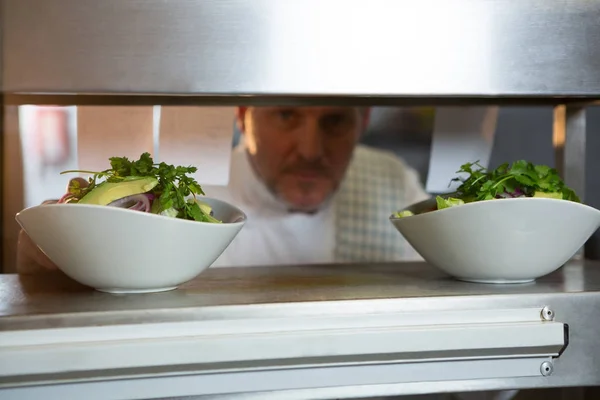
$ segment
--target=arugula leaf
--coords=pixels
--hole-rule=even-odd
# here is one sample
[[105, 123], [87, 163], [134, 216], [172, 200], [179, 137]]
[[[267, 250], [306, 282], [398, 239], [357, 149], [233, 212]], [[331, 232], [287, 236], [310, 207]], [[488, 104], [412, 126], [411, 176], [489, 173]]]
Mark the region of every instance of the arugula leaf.
[[477, 162], [463, 164], [457, 173], [462, 174], [467, 174], [467, 177], [461, 177], [451, 180], [462, 182], [457, 191], [460, 197], [466, 202], [508, 197], [533, 196], [536, 192], [561, 194], [562, 199], [577, 202], [581, 201], [574, 191], [565, 185], [555, 169], [544, 165], [535, 165], [524, 160], [519, 160], [510, 165], [506, 163], [499, 166], [494, 170], [488, 171]]
[[200, 208], [196, 202], [188, 203], [185, 197], [205, 194], [200, 184], [192, 177], [187, 175], [197, 172], [197, 168], [192, 166], [187, 167], [170, 165], [163, 162], [156, 164], [150, 154], [145, 151], [138, 160], [132, 161], [125, 157], [111, 157], [109, 160], [111, 168], [106, 170], [97, 172], [91, 171], [81, 171], [73, 170], [60, 172], [61, 174], [72, 173], [86, 173], [94, 175], [89, 180], [89, 187], [81, 188], [78, 182], [71, 183], [68, 191], [74, 196], [74, 202], [80, 199], [96, 187], [103, 183], [96, 183], [100, 178], [107, 182], [121, 182], [132, 179], [137, 179], [143, 177], [155, 177], [160, 182], [152, 191], [158, 198], [160, 205], [160, 210], [177, 209], [178, 217], [197, 221], [214, 222], [219, 220], [205, 214]]

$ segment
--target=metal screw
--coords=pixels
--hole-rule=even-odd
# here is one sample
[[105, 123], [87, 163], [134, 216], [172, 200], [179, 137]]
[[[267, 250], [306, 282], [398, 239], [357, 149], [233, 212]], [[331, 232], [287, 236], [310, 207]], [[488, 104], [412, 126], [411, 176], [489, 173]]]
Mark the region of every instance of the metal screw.
[[553, 310], [552, 310], [547, 306], [543, 308], [541, 314], [542, 319], [546, 321], [553, 321], [555, 316], [555, 314]]
[[548, 376], [552, 375], [553, 371], [553, 366], [552, 362], [548, 361], [546, 361], [542, 363], [540, 369], [542, 375], [544, 376]]

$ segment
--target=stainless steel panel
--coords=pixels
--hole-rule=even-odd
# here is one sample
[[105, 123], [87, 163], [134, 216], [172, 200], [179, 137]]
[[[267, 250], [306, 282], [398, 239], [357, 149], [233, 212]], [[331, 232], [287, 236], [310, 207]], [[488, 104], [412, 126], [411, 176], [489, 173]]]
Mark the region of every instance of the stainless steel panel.
[[595, 104], [600, 105], [600, 101], [589, 98], [584, 100], [580, 98], [559, 96], [549, 97], [537, 96], [533, 97], [511, 96], [485, 97], [476, 96], [442, 97], [433, 95], [429, 97], [409, 97], [350, 95], [329, 96], [319, 95], [249, 95], [231, 94], [225, 95], [183, 94], [158, 94], [148, 95], [115, 93], [111, 94], [21, 94], [7, 93], [4, 97], [6, 105], [62, 105], [66, 106], [79, 105], [120, 106], [134, 105], [141, 106], [167, 105], [242, 106], [374, 106], [403, 106], [407, 107], [458, 106], [479, 106], [484, 105], [499, 106], [541, 106], [546, 105], [569, 104], [591, 106]]
[[565, 181], [579, 196], [583, 201], [585, 197], [586, 170], [586, 138], [587, 134], [586, 121], [586, 108], [582, 107], [576, 107], [566, 106], [566, 118], [564, 154], [564, 177]]
[[[4, 102], [4, 94], [0, 91], [0, 175], [1, 179], [0, 186], [0, 212], [0, 274], [6, 270], [4, 266], [4, 257], [6, 253], [5, 244], [5, 227], [2, 220], [4, 215], [5, 206], [4, 195], [4, 185], [7, 180], [4, 175], [5, 173], [5, 151], [4, 120], [5, 103]], [[2, 27], [3, 15], [3, 8], [0, 2], [0, 88], [2, 88], [3, 68], [3, 31]]]
[[4, 90], [8, 92], [207, 95], [274, 96], [300, 97], [316, 95], [337, 96], [377, 96], [456, 97], [525, 96], [600, 97], [600, 2], [584, 0], [426, 0], [415, 2], [391, 0], [251, 0], [51, 0], [2, 0], [4, 8], [5, 50]]
[[555, 373], [549, 377], [537, 378], [485, 379], [450, 382], [446, 381], [328, 388], [268, 393], [240, 393], [239, 398], [277, 398], [300, 399], [344, 398], [406, 394], [504, 389], [600, 385], [600, 346], [597, 335], [600, 318], [600, 271], [598, 264], [575, 261], [533, 284], [515, 285], [492, 285], [472, 284], [454, 281], [425, 264], [385, 264], [211, 269], [180, 290], [168, 293], [133, 296], [118, 296], [91, 291], [57, 274], [34, 276], [0, 276], [0, 330], [103, 326], [118, 324], [141, 324], [165, 321], [221, 321], [229, 319], [246, 320], [250, 324], [258, 324], [271, 318], [286, 317], [384, 315], [388, 313], [463, 310], [486, 310], [493, 314], [497, 310], [551, 307], [557, 321], [569, 324], [569, 347], [555, 362]]

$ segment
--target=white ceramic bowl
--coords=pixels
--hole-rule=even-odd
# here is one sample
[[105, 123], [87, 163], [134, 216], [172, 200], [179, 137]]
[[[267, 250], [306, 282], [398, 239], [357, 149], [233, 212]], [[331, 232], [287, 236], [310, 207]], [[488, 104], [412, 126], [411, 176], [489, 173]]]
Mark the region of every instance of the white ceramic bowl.
[[104, 292], [121, 293], [144, 293], [170, 290], [196, 277], [210, 266], [230, 244], [245, 224], [246, 216], [241, 210], [223, 201], [203, 197], [202, 201], [212, 206], [215, 218], [224, 222], [219, 224], [190, 221], [106, 206], [70, 204], [55, 204], [35, 206], [24, 210], [16, 215], [16, 220], [38, 246], [66, 275], [83, 284]]
[[[588, 206], [570, 201], [542, 198], [517, 198], [476, 202], [403, 218], [389, 217], [394, 226], [427, 262], [454, 277], [460, 280], [482, 283], [520, 283], [529, 282], [555, 271], [573, 257], [600, 225], [600, 211]], [[430, 208], [436, 203], [434, 198], [406, 208], [414, 212]]]

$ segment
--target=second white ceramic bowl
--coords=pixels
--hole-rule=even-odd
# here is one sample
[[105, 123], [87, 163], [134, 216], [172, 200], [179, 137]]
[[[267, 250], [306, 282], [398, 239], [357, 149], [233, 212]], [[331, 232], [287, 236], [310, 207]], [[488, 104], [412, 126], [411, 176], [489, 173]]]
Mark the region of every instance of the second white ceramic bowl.
[[245, 224], [246, 216], [241, 210], [223, 201], [203, 197], [202, 201], [212, 206], [215, 218], [224, 222], [219, 224], [190, 221], [113, 207], [75, 204], [53, 204], [36, 206], [24, 210], [16, 215], [16, 220], [39, 248], [67, 275], [78, 282], [101, 291], [116, 293], [144, 293], [170, 290], [196, 277], [210, 266], [230, 244]]
[[[390, 217], [392, 224], [427, 262], [454, 277], [461, 280], [482, 283], [518, 283], [529, 282], [555, 271], [571, 259], [600, 226], [600, 211], [587, 205], [564, 200], [541, 198], [516, 198], [476, 202], [403, 218]], [[415, 213], [435, 206], [435, 198], [406, 208]]]

